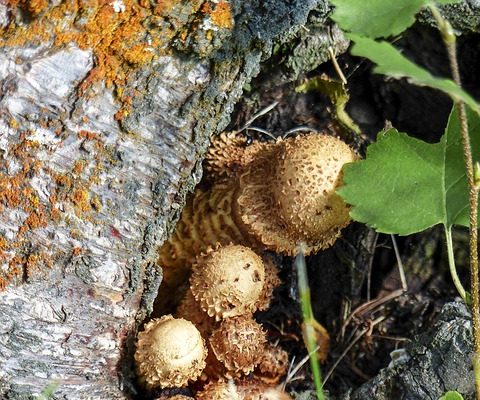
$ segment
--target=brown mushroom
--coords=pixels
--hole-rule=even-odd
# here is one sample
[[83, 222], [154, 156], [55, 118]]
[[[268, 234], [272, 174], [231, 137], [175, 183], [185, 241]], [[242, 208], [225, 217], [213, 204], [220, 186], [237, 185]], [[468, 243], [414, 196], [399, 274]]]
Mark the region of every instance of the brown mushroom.
[[251, 315], [242, 315], [226, 319], [220, 324], [219, 328], [214, 331], [209, 339], [209, 344], [216, 358], [222, 363], [226, 370], [225, 375], [228, 378], [237, 377], [252, 372], [257, 364], [261, 361], [265, 349], [266, 339], [266, 334], [262, 329], [261, 325], [256, 322]]
[[215, 319], [211, 317], [201, 308], [199, 303], [195, 299], [190, 289], [188, 289], [184, 297], [180, 303], [177, 309], [175, 314], [177, 318], [183, 318], [193, 323], [200, 332], [205, 339], [209, 337], [213, 329], [215, 329], [217, 326]]
[[348, 224], [350, 220], [348, 207], [335, 192], [342, 182], [342, 168], [345, 163], [352, 162], [357, 158], [354, 152], [343, 141], [328, 135], [309, 134], [282, 141], [259, 153], [246, 172], [241, 176], [237, 210], [249, 233], [268, 248], [275, 251], [291, 255], [296, 254], [299, 243], [303, 241], [306, 245], [305, 251], [307, 254], [330, 246], [340, 234], [340, 230]]
[[228, 178], [233, 178], [239, 175], [255, 158], [257, 153], [263, 150], [266, 144], [262, 142], [256, 141], [250, 144], [246, 135], [229, 132], [218, 135], [212, 138], [211, 145], [205, 157], [205, 169], [207, 172], [207, 176], [213, 180], [218, 180]]
[[283, 391], [277, 388], [271, 387], [253, 379], [245, 379], [238, 381], [233, 381], [231, 380], [227, 382], [223, 380], [213, 381], [206, 385], [204, 389], [196, 394], [196, 399], [199, 400], [291, 400], [291, 397], [289, 396]]
[[158, 319], [154, 319], [145, 325], [145, 330], [138, 333], [137, 349], [134, 356], [137, 373], [139, 380], [147, 389], [171, 387], [182, 387], [187, 385], [189, 381], [193, 381], [198, 378], [205, 366], [205, 361], [207, 354], [207, 349], [199, 331], [191, 322], [183, 319], [175, 319], [169, 314]]
[[206, 253], [199, 256], [193, 266], [193, 271], [190, 281], [192, 294], [206, 313], [218, 320], [229, 317], [250, 313], [256, 310], [256, 304], [261, 294], [265, 279], [265, 270], [262, 260], [257, 254], [247, 247], [238, 245], [229, 245], [224, 247], [218, 246], [214, 249], [209, 249]]
[[267, 255], [263, 255], [262, 258], [265, 268], [265, 281], [263, 286], [262, 291], [256, 305], [257, 310], [262, 311], [267, 310], [270, 306], [271, 301], [273, 296], [273, 291], [282, 283], [278, 276], [278, 269], [276, 265], [275, 261], [272, 256]]
[[263, 353], [260, 361], [255, 370], [255, 376], [257, 377], [265, 383], [270, 384], [276, 384], [286, 374], [288, 366], [288, 353], [279, 346], [268, 343], [265, 347], [265, 351]]

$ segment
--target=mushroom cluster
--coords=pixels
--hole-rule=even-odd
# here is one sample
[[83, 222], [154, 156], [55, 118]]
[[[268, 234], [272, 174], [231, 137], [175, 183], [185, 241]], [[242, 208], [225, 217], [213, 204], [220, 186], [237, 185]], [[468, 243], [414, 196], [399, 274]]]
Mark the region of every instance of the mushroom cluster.
[[[189, 289], [177, 309], [176, 318], [169, 315], [150, 321], [145, 327], [144, 331], [139, 333], [135, 355], [136, 367], [140, 382], [148, 389], [178, 387], [184, 387], [199, 378], [204, 383], [243, 379], [241, 384], [259, 388], [268, 388], [266, 383], [275, 384], [286, 371], [289, 357], [284, 350], [268, 341], [265, 330], [253, 317], [253, 313], [259, 309], [268, 308], [273, 290], [280, 283], [275, 266], [268, 257], [266, 265], [260, 256], [248, 247], [232, 244], [225, 246], [216, 245], [198, 256], [193, 266]], [[268, 397], [249, 397], [239, 394], [239, 399], [263, 399]], [[257, 378], [251, 382], [244, 377], [252, 374]], [[222, 399], [220, 395], [209, 399]], [[199, 399], [207, 398], [199, 394]]]
[[287, 255], [297, 255], [299, 243], [305, 243], [304, 251], [307, 255], [331, 246], [339, 236], [341, 230], [350, 222], [349, 209], [335, 190], [342, 184], [342, 165], [356, 160], [357, 156], [351, 148], [338, 138], [323, 134], [312, 133], [269, 143], [255, 142], [249, 146], [245, 137], [229, 134], [223, 134], [213, 140], [211, 150], [207, 153], [205, 170], [209, 173], [210, 185], [196, 190], [187, 203], [173, 235], [160, 249], [158, 263], [163, 268], [164, 286], [168, 292], [168, 287], [177, 288], [186, 281], [196, 256], [217, 243], [224, 245], [232, 242], [251, 247], [261, 252], [268, 250]]
[[[268, 386], [275, 385], [286, 371], [289, 356], [283, 349], [268, 342], [265, 330], [253, 317], [255, 311], [268, 309], [274, 288], [280, 284], [277, 274], [277, 267], [266, 251], [295, 256], [301, 242], [306, 255], [331, 246], [349, 222], [348, 207], [335, 192], [342, 181], [342, 166], [357, 159], [352, 149], [339, 139], [328, 135], [313, 133], [267, 143], [261, 142], [248, 143], [244, 136], [233, 134], [223, 134], [214, 139], [206, 158], [207, 183], [197, 189], [186, 205], [173, 235], [159, 250], [159, 265], [163, 271], [161, 294], [155, 304], [155, 310], [164, 310], [173, 304], [180, 303], [176, 309], [176, 317], [182, 321], [189, 321], [203, 340], [205, 353], [196, 353], [195, 372], [187, 378], [177, 378], [176, 382], [168, 381], [166, 370], [175, 364], [157, 365], [140, 380], [147, 388], [185, 386], [197, 378], [195, 399], [224, 399], [261, 400], [289, 398], [286, 394]], [[135, 356], [138, 375], [143, 374], [162, 358], [165, 350], [145, 351], [139, 349], [143, 344], [153, 345], [153, 339], [147, 339], [147, 331], [153, 331], [149, 324], [139, 336], [137, 352]], [[319, 342], [328, 343], [328, 335], [326, 331]], [[176, 297], [183, 292], [183, 298]]]

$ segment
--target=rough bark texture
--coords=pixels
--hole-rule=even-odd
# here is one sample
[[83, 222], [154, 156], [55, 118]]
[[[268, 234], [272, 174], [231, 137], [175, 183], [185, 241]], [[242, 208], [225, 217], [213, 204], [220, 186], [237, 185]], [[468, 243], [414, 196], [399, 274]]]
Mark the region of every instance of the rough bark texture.
[[[114, 19], [131, 11], [132, 1], [101, 2], [83, 9], [64, 1], [60, 14], [53, 14], [58, 2], [0, 2], [1, 53], [0, 57], [0, 283], [4, 289], [0, 295], [0, 398], [25, 400], [52, 383], [59, 384], [54, 398], [75, 399], [123, 399], [131, 392], [131, 352], [137, 326], [149, 312], [161, 280], [161, 272], [155, 268], [156, 250], [171, 230], [183, 204], [185, 195], [200, 180], [200, 163], [210, 135], [224, 128], [244, 85], [258, 72], [261, 60], [269, 56], [274, 40], [297, 32], [314, 6], [325, 21], [328, 7], [320, 0], [272, 1], [231, 2], [169, 2], [169, 9], [152, 12], [147, 5], [147, 19], [126, 21], [110, 30]], [[140, 32], [134, 44], [124, 32], [137, 26]], [[98, 37], [85, 36], [82, 32], [92, 33], [95, 27]], [[105, 36], [113, 40], [101, 47]], [[96, 18], [94, 27], [89, 25], [89, 18]], [[115, 40], [116, 33], [125, 35]]]
[[352, 394], [345, 396], [343, 400], [398, 400], [436, 400], [449, 390], [456, 390], [464, 395], [465, 399], [474, 399], [474, 383], [471, 362], [472, 349], [471, 340], [472, 335], [470, 314], [463, 303], [447, 303], [437, 321], [431, 329], [412, 342], [404, 349], [398, 350], [390, 366], [379, 373], [374, 379], [357, 390]]

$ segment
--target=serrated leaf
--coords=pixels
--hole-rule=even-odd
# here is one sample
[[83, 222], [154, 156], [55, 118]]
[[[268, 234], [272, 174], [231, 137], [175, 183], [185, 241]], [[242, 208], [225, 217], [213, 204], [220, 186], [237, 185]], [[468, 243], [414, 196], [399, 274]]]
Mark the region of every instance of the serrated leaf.
[[459, 392], [455, 391], [450, 391], [446, 393], [438, 400], [462, 400], [464, 399], [462, 395]]
[[332, 19], [344, 30], [358, 34], [374, 38], [396, 35], [400, 33], [413, 24], [415, 14], [426, 4], [430, 2], [427, 0], [371, 0], [367, 1], [349, 0], [331, 0], [336, 7], [332, 15]]
[[[457, 108], [453, 108], [446, 131], [439, 143], [429, 144], [392, 129], [380, 135], [377, 142], [368, 147], [366, 159], [344, 166], [344, 185], [337, 191], [352, 208], [350, 213], [353, 219], [367, 224], [380, 232], [406, 235], [422, 231], [437, 224], [444, 224], [447, 229], [456, 224], [468, 226], [468, 188], [465, 172]], [[474, 160], [480, 159], [480, 117], [475, 113], [468, 109], [469, 127]]]
[[417, 85], [431, 87], [442, 91], [448, 95], [455, 101], [462, 101], [474, 110], [480, 113], [480, 105], [466, 92], [452, 81], [448, 79], [434, 77], [427, 71], [409, 60], [400, 53], [401, 52], [387, 42], [380, 42], [361, 36], [350, 34], [349, 36], [354, 42], [351, 53], [358, 56], [368, 58], [376, 64], [374, 72], [387, 75], [396, 78], [406, 78], [411, 82]]

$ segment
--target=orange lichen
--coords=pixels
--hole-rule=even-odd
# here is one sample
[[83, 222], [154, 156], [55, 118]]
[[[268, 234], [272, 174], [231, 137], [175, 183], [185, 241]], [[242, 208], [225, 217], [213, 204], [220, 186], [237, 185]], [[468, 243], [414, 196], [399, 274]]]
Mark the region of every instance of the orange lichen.
[[[21, 133], [17, 142], [12, 143], [7, 151], [9, 158], [0, 160], [0, 218], [8, 217], [7, 210], [15, 209], [25, 213], [25, 218], [11, 238], [0, 236], [0, 261], [2, 268], [0, 275], [0, 290], [7, 286], [9, 282], [20, 282], [24, 279], [29, 279], [43, 266], [52, 266], [53, 260], [41, 252], [25, 253], [36, 230], [47, 228], [52, 225], [64, 222], [69, 226], [77, 223], [67, 211], [73, 210], [77, 218], [95, 222], [94, 214], [100, 211], [102, 207], [101, 199], [92, 189], [93, 182], [98, 182], [100, 172], [104, 169], [104, 164], [113, 162], [111, 150], [104, 145], [98, 133], [82, 131], [77, 135], [78, 141], [89, 140], [94, 142], [94, 147], [88, 158], [72, 160], [71, 168], [59, 173], [48, 167], [39, 156], [39, 152], [50, 150], [44, 145], [27, 139], [28, 132]], [[41, 196], [32, 180], [39, 179], [46, 184], [47, 197]], [[12, 165], [16, 166], [14, 171], [10, 170]]]
[[217, 3], [206, 2], [202, 7], [202, 11], [210, 16], [210, 20], [215, 26], [227, 29], [231, 29], [233, 26], [233, 21], [230, 4], [227, 1], [221, 0]]

